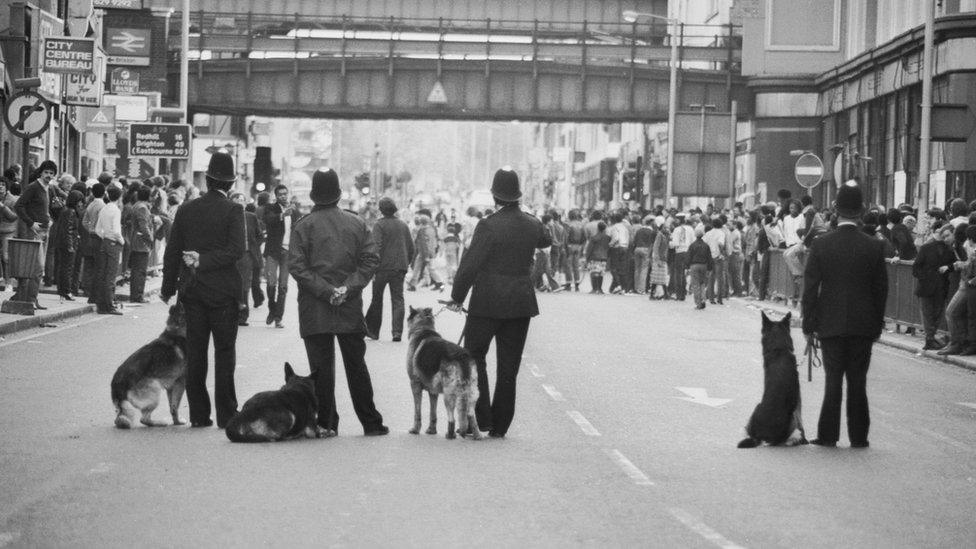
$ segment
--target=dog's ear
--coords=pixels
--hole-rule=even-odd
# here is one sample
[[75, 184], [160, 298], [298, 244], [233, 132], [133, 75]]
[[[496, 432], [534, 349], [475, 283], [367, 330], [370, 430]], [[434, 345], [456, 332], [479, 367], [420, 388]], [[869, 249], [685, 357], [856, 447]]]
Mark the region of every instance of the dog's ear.
[[286, 382], [296, 375], [290, 363], [285, 362], [284, 368], [285, 376], [285, 380]]
[[768, 330], [771, 326], [772, 322], [768, 317], [764, 311], [761, 312], [762, 320], [762, 331], [764, 332]]
[[416, 315], [417, 311], [416, 309], [411, 306], [409, 306], [409, 311], [408, 320], [413, 318]]

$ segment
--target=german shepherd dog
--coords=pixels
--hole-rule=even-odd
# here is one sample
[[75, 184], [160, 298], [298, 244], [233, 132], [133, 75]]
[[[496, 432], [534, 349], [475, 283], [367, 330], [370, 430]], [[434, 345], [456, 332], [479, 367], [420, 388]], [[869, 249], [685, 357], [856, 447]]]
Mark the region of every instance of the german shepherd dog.
[[111, 382], [111, 396], [117, 412], [115, 426], [125, 430], [132, 426], [132, 416], [136, 410], [141, 411], [141, 423], [147, 426], [162, 426], [166, 423], [153, 421], [150, 416], [159, 403], [161, 390], [166, 389], [173, 425], [181, 425], [185, 423], [179, 416], [178, 411], [185, 389], [186, 361], [186, 323], [183, 305], [178, 302], [170, 307], [165, 329], [160, 336], [138, 349], [119, 366]]
[[285, 385], [278, 390], [257, 393], [245, 402], [241, 410], [229, 420], [225, 430], [227, 437], [233, 442], [274, 442], [302, 437], [315, 438], [326, 436], [326, 431], [317, 426], [318, 401], [315, 392], [314, 374], [306, 377], [296, 375], [290, 364], [286, 362], [284, 366], [285, 378]]
[[771, 321], [763, 312], [762, 317], [762, 343], [764, 363], [764, 389], [761, 402], [755, 408], [746, 428], [747, 437], [738, 443], [738, 448], [753, 448], [764, 442], [774, 445], [794, 446], [807, 443], [801, 419], [801, 397], [798, 370], [790, 328], [791, 312], [778, 322]]
[[421, 423], [421, 402], [424, 389], [428, 392], [430, 406], [429, 423], [426, 434], [436, 434], [438, 394], [443, 394], [448, 420], [447, 439], [455, 439], [455, 423], [457, 415], [458, 432], [465, 436], [470, 428], [474, 439], [482, 439], [475, 415], [475, 405], [479, 395], [476, 363], [468, 351], [458, 345], [443, 339], [434, 327], [434, 316], [431, 308], [410, 308], [408, 319], [408, 332], [409, 340], [407, 360], [407, 371], [414, 399], [414, 426], [409, 432], [413, 434], [419, 434]]

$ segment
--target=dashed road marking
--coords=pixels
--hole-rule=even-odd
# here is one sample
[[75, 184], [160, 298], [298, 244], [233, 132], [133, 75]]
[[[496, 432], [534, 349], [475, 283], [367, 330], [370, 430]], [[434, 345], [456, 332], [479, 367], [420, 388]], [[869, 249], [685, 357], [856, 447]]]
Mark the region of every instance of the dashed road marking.
[[623, 471], [629, 477], [638, 485], [649, 486], [653, 486], [654, 482], [649, 479], [643, 472], [625, 457], [622, 453], [615, 449], [611, 450], [604, 450], [617, 464]]
[[561, 402], [565, 400], [564, 396], [557, 390], [553, 386], [545, 384], [542, 384], [542, 387], [546, 392], [554, 401]]
[[578, 411], [567, 411], [567, 415], [580, 427], [584, 434], [591, 436], [600, 436], [600, 434], [592, 424]]
[[706, 540], [716, 545], [725, 549], [743, 549], [743, 547], [729, 540], [711, 528], [683, 509], [677, 508], [672, 508], [668, 510], [677, 520]]
[[539, 370], [538, 365], [534, 364], [530, 364], [529, 367], [530, 371], [533, 376], [537, 378], [542, 378], [546, 376]]

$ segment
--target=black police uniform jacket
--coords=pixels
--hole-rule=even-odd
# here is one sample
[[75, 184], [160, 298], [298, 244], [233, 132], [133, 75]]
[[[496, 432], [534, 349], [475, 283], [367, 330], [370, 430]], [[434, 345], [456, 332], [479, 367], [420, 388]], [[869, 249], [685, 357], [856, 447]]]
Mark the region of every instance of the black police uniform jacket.
[[[223, 306], [236, 302], [241, 292], [242, 278], [235, 264], [245, 254], [245, 220], [243, 206], [230, 200], [218, 191], [209, 191], [204, 195], [181, 206], [175, 216], [165, 251], [161, 296], [168, 298], [176, 293], [178, 280], [185, 284], [185, 297], [201, 301], [209, 306]], [[183, 261], [183, 251], [195, 251], [200, 254], [199, 264], [192, 274]]]
[[475, 229], [470, 246], [463, 255], [453, 283], [452, 300], [462, 304], [471, 289], [471, 298], [468, 308], [469, 315], [500, 319], [510, 319], [537, 316], [539, 311], [530, 274], [536, 249], [550, 246], [552, 242], [549, 233], [538, 219], [521, 211], [517, 205], [502, 208], [478, 223]]
[[866, 234], [854, 225], [843, 225], [811, 241], [804, 274], [804, 289], [802, 301], [803, 333], [808, 334], [816, 333], [821, 338], [852, 336], [878, 339], [884, 326], [884, 313], [888, 290], [888, 281], [883, 242]]

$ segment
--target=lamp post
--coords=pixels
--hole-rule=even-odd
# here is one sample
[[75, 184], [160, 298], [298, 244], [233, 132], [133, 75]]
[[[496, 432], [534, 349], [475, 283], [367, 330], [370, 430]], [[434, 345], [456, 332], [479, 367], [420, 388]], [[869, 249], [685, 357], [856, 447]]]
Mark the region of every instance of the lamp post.
[[675, 123], [677, 104], [678, 41], [677, 43], [679, 19], [649, 13], [627, 10], [622, 13], [623, 20], [632, 23], [644, 18], [657, 19], [665, 21], [670, 25], [670, 61], [668, 123], [668, 142], [666, 184], [664, 201], [665, 208], [669, 208], [674, 188], [674, 157]]

